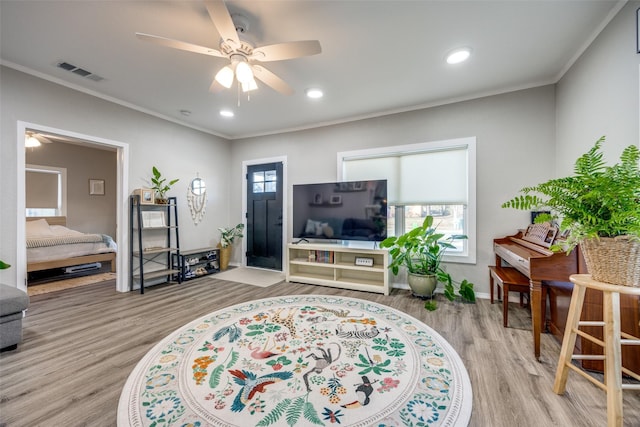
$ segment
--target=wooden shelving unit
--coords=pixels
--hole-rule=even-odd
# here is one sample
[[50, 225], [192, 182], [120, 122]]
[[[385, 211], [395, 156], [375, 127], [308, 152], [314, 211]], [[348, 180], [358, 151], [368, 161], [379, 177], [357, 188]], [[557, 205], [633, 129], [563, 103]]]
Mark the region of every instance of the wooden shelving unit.
[[[287, 248], [287, 266], [286, 281], [334, 287], [353, 290], [373, 292], [389, 295], [389, 288], [388, 251], [381, 249], [372, 249], [356, 248], [335, 244], [320, 244], [307, 243], [303, 244], [289, 244]], [[372, 266], [356, 265], [356, 258], [365, 258], [373, 260]]]

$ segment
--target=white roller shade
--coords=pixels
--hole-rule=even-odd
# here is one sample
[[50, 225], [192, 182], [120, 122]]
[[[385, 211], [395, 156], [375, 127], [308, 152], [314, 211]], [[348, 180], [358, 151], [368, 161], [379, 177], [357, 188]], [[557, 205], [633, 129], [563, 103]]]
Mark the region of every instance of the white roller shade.
[[429, 204], [466, 204], [468, 200], [468, 168], [467, 151], [466, 147], [457, 147], [452, 149], [397, 154], [379, 157], [352, 159], [344, 159], [344, 179], [348, 181], [374, 179], [388, 179], [388, 203], [393, 204], [406, 205]]
[[395, 200], [399, 192], [398, 186], [399, 182], [399, 157], [378, 157], [380, 158], [357, 159], [349, 161], [345, 164], [344, 181], [359, 181], [381, 179], [387, 179], [387, 200]]

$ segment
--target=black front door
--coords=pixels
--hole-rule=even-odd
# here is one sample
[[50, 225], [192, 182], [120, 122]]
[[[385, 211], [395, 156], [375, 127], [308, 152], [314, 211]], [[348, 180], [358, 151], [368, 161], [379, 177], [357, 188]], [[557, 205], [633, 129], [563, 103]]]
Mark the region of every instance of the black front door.
[[282, 270], [282, 215], [283, 211], [282, 192], [282, 176], [283, 164], [279, 162], [266, 164], [248, 166], [247, 171], [247, 228], [246, 232], [247, 242], [247, 266], [259, 267], [277, 270]]

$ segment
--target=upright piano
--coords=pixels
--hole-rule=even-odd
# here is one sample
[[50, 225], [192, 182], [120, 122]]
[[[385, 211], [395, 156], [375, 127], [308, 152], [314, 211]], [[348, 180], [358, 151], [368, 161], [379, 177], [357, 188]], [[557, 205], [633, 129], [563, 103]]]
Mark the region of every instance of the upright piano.
[[[530, 283], [530, 291], [534, 352], [536, 359], [540, 359], [540, 334], [547, 329], [561, 342], [563, 337], [573, 285], [568, 276], [578, 273], [588, 273], [587, 267], [578, 247], [569, 254], [563, 252], [553, 253], [548, 248], [549, 244], [548, 239], [544, 239], [538, 244], [526, 236], [526, 232], [519, 232], [515, 235], [494, 239], [495, 262], [497, 266], [507, 264], [515, 268], [528, 278]], [[621, 331], [640, 337], [640, 297], [628, 295], [620, 295], [621, 315]], [[602, 293], [589, 289], [586, 293], [581, 320], [599, 321], [603, 320], [602, 305]], [[622, 346], [622, 365], [633, 372], [640, 372], [640, 346]], [[576, 345], [581, 354], [602, 354], [602, 348], [587, 340], [578, 339]], [[582, 360], [583, 368], [603, 372], [603, 361]], [[591, 335], [602, 338], [602, 327], [585, 327], [585, 331]], [[547, 296], [549, 296], [550, 316], [546, 318]]]
[[564, 252], [552, 252], [549, 248], [549, 242], [542, 238], [537, 243], [535, 239], [528, 239], [524, 232], [519, 232], [515, 235], [494, 239], [495, 266], [507, 265], [515, 268], [528, 278], [530, 282], [530, 303], [532, 318], [534, 353], [537, 360], [540, 356], [540, 334], [545, 326], [546, 314], [546, 300], [547, 288], [542, 285], [542, 281], [557, 282], [570, 282], [569, 276], [580, 272], [579, 253], [577, 249], [568, 254]]

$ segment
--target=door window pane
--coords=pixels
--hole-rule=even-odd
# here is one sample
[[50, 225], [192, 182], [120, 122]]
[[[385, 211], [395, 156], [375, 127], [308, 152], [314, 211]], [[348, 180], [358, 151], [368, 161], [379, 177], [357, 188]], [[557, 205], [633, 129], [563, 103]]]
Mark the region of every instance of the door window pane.
[[276, 192], [277, 186], [277, 177], [276, 170], [269, 170], [267, 171], [253, 172], [253, 193]]

